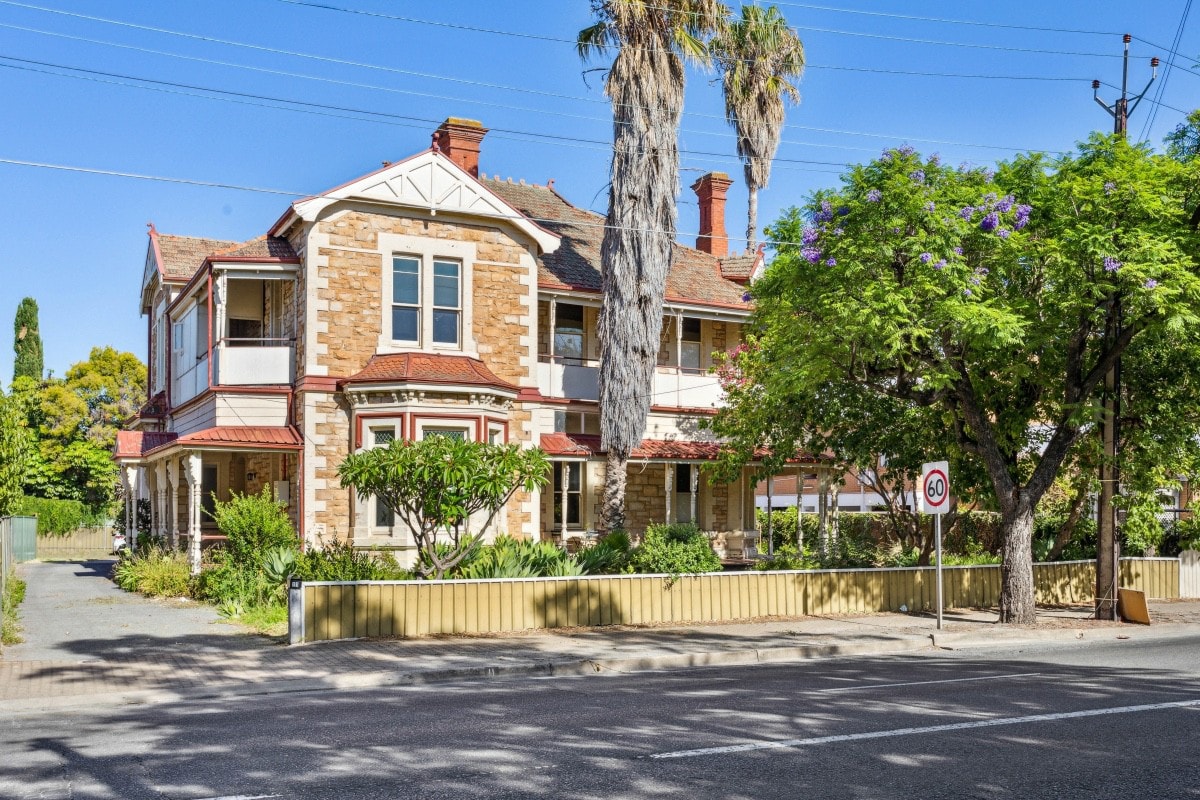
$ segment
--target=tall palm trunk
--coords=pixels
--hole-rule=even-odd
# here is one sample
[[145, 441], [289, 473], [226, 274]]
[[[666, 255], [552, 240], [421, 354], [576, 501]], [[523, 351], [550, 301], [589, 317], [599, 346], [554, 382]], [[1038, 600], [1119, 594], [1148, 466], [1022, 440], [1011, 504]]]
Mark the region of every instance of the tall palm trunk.
[[747, 179], [748, 197], [748, 223], [746, 235], [747, 244], [746, 253], [753, 253], [757, 246], [756, 236], [758, 208], [758, 194], [759, 186], [751, 181], [751, 169], [748, 163], [745, 170]]
[[609, 204], [602, 246], [602, 306], [597, 329], [600, 347], [599, 400], [603, 445], [609, 454], [599, 523], [604, 531], [625, 527], [626, 463], [633, 448], [640, 444], [649, 410], [663, 315], [663, 304], [675, 233], [678, 180], [677, 134], [682, 108], [684, 77], [682, 60], [662, 43], [662, 47], [623, 48], [615, 60], [606, 85], [614, 108], [614, 141]]

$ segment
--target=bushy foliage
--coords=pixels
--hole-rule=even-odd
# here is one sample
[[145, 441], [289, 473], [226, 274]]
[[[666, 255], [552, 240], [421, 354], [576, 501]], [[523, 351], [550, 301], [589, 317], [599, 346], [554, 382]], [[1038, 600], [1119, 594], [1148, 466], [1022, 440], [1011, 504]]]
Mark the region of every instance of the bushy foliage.
[[641, 543], [629, 556], [629, 565], [633, 572], [639, 573], [692, 574], [721, 571], [722, 566], [719, 558], [713, 550], [707, 536], [692, 523], [680, 524], [652, 524], [647, 527]]
[[599, 540], [596, 544], [577, 553], [576, 557], [582, 568], [584, 574], [594, 575], [619, 574], [627, 570], [631, 546], [629, 535], [624, 531], [613, 531]]
[[135, 591], [151, 597], [185, 597], [191, 595], [190, 568], [185, 554], [155, 547], [135, 553], [125, 552], [113, 568], [112, 578], [119, 587], [127, 591]]
[[310, 547], [297, 557], [294, 568], [294, 575], [306, 581], [406, 580], [412, 577], [412, 573], [399, 567], [394, 558], [357, 549], [349, 541], [321, 539], [318, 547]]
[[492, 544], [479, 547], [467, 562], [452, 576], [473, 579], [496, 578], [558, 577], [578, 576], [584, 574], [584, 569], [576, 557], [560, 549], [552, 543], [519, 539], [508, 536], [499, 536]]
[[275, 499], [272, 489], [268, 485], [259, 495], [234, 493], [228, 502], [215, 501], [212, 517], [216, 522], [219, 530], [226, 538], [223, 548], [225, 561], [238, 566], [250, 566], [260, 569], [267, 552], [280, 547], [296, 549], [298, 542], [291, 521], [286, 512], [286, 504]]
[[19, 500], [13, 513], [20, 516], [37, 516], [37, 532], [39, 536], [65, 536], [81, 527], [101, 527], [107, 523], [107, 514], [102, 511], [91, 510], [82, 501], [61, 499], [51, 499], [25, 496]]
[[1147, 492], [1132, 495], [1121, 498], [1126, 509], [1126, 516], [1120, 530], [1123, 541], [1123, 550], [1125, 555], [1140, 556], [1151, 550], [1156, 552], [1163, 539], [1163, 527], [1159, 517], [1162, 511], [1162, 506], [1155, 492]]
[[1178, 542], [1179, 550], [1200, 550], [1200, 512], [1194, 503], [1190, 509], [1191, 513], [1185, 517], [1181, 517], [1175, 525]]
[[[420, 552], [417, 570], [422, 576], [438, 578], [454, 571], [470, 558], [498, 513], [518, 489], [528, 492], [540, 491], [549, 481], [549, 462], [541, 449], [461, 440], [445, 436], [431, 436], [419, 441], [394, 441], [388, 446], [351, 454], [337, 467], [342, 487], [355, 489], [362, 499], [372, 497], [390, 509], [409, 530]], [[482, 519], [482, 525], [472, 531], [473, 518]]]

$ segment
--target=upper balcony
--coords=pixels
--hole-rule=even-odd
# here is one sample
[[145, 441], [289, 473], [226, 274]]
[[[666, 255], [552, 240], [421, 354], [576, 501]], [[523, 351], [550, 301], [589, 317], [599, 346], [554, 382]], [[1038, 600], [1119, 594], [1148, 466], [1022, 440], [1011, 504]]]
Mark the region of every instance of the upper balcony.
[[[715, 408], [722, 402], [722, 392], [716, 377], [703, 370], [658, 365], [654, 376], [651, 405], [684, 408]], [[538, 364], [538, 388], [545, 397], [592, 401], [599, 400], [598, 380], [599, 362], [594, 360], [541, 355]]]
[[[652, 390], [651, 405], [680, 408], [715, 408], [722, 403], [722, 393], [716, 376], [710, 373], [713, 351], [726, 349], [736, 344], [741, 322], [714, 316], [703, 318], [670, 313], [664, 317]], [[599, 342], [597, 332], [597, 308], [552, 299], [539, 301], [538, 367], [537, 372], [539, 390], [545, 397], [592, 401], [598, 400]]]
[[294, 274], [289, 272], [271, 273], [260, 278], [217, 272], [211, 282], [199, 284], [171, 309], [171, 399], [173, 407], [184, 403], [211, 387], [230, 386], [289, 386], [295, 378], [295, 355], [294, 351], [296, 307]]

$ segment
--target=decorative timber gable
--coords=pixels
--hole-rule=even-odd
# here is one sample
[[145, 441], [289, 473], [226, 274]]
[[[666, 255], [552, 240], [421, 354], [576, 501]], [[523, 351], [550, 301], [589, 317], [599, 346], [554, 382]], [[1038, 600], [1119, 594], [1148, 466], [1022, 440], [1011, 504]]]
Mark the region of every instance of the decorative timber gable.
[[[558, 248], [559, 237], [541, 227], [506, 202], [475, 178], [437, 151], [429, 150], [388, 166], [317, 196], [296, 202], [292, 207], [294, 214], [306, 222], [315, 222], [327, 208], [346, 201], [363, 201], [411, 208], [433, 215], [444, 214], [496, 220], [518, 229], [535, 241], [542, 252], [552, 252]], [[273, 235], [285, 228], [288, 220], [287, 216], [274, 227]]]

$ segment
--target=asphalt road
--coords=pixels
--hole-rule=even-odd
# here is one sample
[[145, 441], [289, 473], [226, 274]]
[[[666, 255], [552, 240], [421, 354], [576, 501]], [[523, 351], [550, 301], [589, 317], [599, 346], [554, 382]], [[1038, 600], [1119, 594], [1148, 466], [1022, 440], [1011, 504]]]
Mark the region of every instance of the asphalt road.
[[1179, 798], [1200, 796], [1200, 634], [1159, 640], [1040, 646], [1021, 650], [944, 652], [899, 657], [817, 660], [794, 665], [575, 678], [530, 679], [365, 691], [275, 695], [241, 700], [6, 716], [0, 726], [0, 798], [347, 798], [663, 798]]

